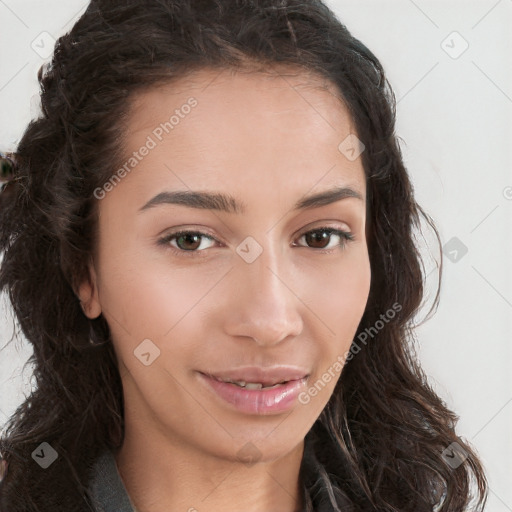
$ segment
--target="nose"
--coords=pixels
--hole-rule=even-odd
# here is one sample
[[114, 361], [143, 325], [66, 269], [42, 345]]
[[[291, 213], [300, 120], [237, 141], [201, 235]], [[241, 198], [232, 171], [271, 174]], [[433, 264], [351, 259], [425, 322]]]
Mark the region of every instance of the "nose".
[[297, 336], [303, 331], [303, 322], [300, 312], [301, 301], [294, 290], [297, 286], [290, 273], [281, 271], [286, 265], [286, 261], [277, 262], [277, 258], [266, 248], [259, 257], [251, 263], [247, 263], [241, 259], [237, 261], [236, 266], [230, 278], [232, 289], [229, 294], [230, 300], [227, 310], [223, 311], [225, 331], [230, 337], [249, 337], [262, 346], [276, 345], [289, 337]]

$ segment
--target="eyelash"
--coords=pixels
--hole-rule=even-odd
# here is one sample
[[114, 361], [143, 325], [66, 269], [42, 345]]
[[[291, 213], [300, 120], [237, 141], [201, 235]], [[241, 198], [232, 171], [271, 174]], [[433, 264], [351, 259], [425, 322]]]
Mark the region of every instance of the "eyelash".
[[[170, 245], [171, 240], [178, 238], [185, 235], [198, 235], [203, 238], [218, 242], [214, 237], [203, 232], [190, 230], [184, 230], [168, 234], [161, 238], [157, 242], [159, 246], [164, 246], [177, 256], [192, 257], [204, 257], [203, 253], [205, 252], [205, 249], [200, 250], [196, 249], [187, 251], [182, 249], [176, 248]], [[340, 237], [341, 241], [337, 247], [329, 249], [317, 249], [305, 246], [300, 246], [298, 247], [309, 248], [317, 252], [325, 254], [329, 254], [346, 247], [347, 243], [354, 240], [354, 236], [351, 232], [345, 231], [331, 227], [320, 227], [305, 232], [298, 237], [301, 238], [308, 234], [326, 232], [330, 235], [336, 235]]]

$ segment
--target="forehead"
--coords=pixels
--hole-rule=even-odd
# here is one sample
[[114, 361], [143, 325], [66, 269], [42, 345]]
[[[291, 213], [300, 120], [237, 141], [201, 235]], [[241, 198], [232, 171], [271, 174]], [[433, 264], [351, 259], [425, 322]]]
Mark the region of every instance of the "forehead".
[[[198, 104], [189, 117], [195, 118], [187, 124], [194, 124], [194, 130], [204, 127], [208, 129], [217, 120], [216, 133], [220, 136], [243, 125], [250, 128], [264, 128], [268, 132], [277, 124], [291, 124], [287, 127], [295, 132], [308, 127], [318, 130], [321, 125], [325, 132], [331, 131], [339, 133], [356, 130], [337, 86], [325, 78], [311, 71], [288, 65], [275, 65], [266, 69], [253, 70], [247, 69], [238, 70], [207, 68], [195, 70], [182, 77], [148, 88], [132, 97], [128, 126], [128, 134], [152, 130], [157, 121], [169, 119], [174, 111], [183, 119], [182, 110], [193, 97]], [[172, 131], [186, 135], [187, 127]], [[300, 126], [294, 126], [293, 120], [301, 119]]]
[[199, 67], [173, 77], [168, 80], [162, 79], [156, 84], [141, 90], [132, 97], [132, 106], [144, 105], [145, 99], [149, 98], [152, 92], [163, 91], [168, 95], [180, 95], [194, 90], [197, 94], [204, 93], [208, 90], [212, 95], [221, 93], [227, 89], [233, 94], [240, 92], [244, 96], [253, 91], [287, 89], [294, 89], [298, 92], [309, 89], [326, 92], [334, 97], [342, 98], [338, 87], [324, 76], [312, 70], [287, 63], [275, 63], [267, 65], [244, 64], [237, 68], [221, 67]]
[[339, 146], [349, 135], [355, 133], [354, 124], [336, 86], [320, 76], [297, 68], [277, 67], [275, 69], [256, 72], [212, 69], [201, 69], [171, 82], [152, 87], [136, 95], [132, 102], [123, 144], [127, 159], [135, 151], [151, 142], [151, 149], [137, 165], [137, 172], [130, 173], [128, 181], [135, 182], [140, 191], [157, 186], [204, 188], [218, 188], [219, 184], [248, 190], [263, 183], [269, 187], [281, 188], [293, 181], [293, 187], [299, 195], [327, 176], [326, 185], [347, 181], [358, 182], [363, 193], [364, 174], [360, 158], [352, 162], [341, 153]]

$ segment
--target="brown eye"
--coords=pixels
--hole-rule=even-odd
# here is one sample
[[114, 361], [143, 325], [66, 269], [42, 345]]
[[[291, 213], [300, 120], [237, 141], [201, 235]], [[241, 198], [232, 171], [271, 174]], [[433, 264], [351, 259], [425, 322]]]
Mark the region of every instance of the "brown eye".
[[310, 232], [304, 235], [308, 245], [314, 248], [319, 248], [323, 249], [330, 243], [331, 233], [326, 231], [313, 231], [315, 232]]
[[[351, 233], [333, 228], [319, 228], [308, 232], [299, 237], [305, 239], [307, 247], [315, 249], [333, 249], [337, 247], [342, 248], [345, 246], [347, 241], [353, 240], [353, 236]], [[339, 239], [335, 244], [331, 244], [333, 237], [337, 237]]]
[[204, 233], [191, 231], [181, 231], [179, 232], [171, 233], [160, 239], [158, 243], [159, 245], [168, 246], [177, 253], [191, 253], [191, 255], [195, 253], [202, 253], [208, 246], [204, 247], [204, 240], [215, 242], [214, 238]]
[[180, 249], [185, 250], [196, 250], [200, 246], [201, 242], [202, 235], [195, 233], [189, 233], [187, 234], [183, 234], [176, 237], [176, 244]]

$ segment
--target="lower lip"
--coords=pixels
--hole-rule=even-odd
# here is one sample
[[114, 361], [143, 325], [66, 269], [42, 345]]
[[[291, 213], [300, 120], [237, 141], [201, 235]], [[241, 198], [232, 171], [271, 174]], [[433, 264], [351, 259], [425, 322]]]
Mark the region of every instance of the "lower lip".
[[275, 388], [258, 390], [246, 389], [231, 383], [222, 382], [199, 372], [200, 376], [218, 396], [226, 402], [234, 406], [239, 411], [250, 414], [265, 414], [278, 413], [286, 411], [293, 407], [300, 392], [305, 388], [307, 377], [299, 380], [290, 381]]

